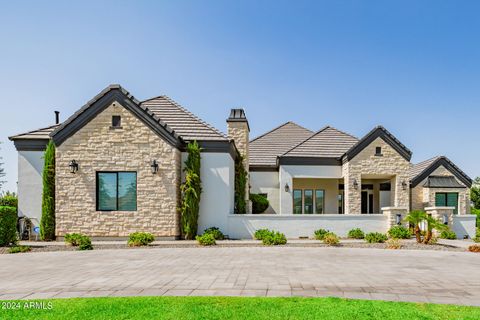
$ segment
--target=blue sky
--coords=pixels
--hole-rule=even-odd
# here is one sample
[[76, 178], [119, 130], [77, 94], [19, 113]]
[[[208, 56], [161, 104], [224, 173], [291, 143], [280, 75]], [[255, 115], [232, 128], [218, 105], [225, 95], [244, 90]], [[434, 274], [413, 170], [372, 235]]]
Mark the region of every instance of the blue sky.
[[472, 177], [480, 176], [480, 142], [478, 138], [480, 114], [480, 18], [480, 2], [474, 1], [254, 1], [1, 1], [0, 37], [1, 151], [8, 182], [3, 189], [16, 190], [17, 155], [7, 136], [52, 124], [55, 110], [60, 110], [63, 120], [110, 83], [119, 83], [141, 100], [164, 93], [224, 132], [225, 120], [231, 107], [245, 107], [254, 137], [290, 119], [315, 131], [328, 124], [360, 137], [381, 123], [414, 152], [413, 163], [440, 154], [449, 157]]

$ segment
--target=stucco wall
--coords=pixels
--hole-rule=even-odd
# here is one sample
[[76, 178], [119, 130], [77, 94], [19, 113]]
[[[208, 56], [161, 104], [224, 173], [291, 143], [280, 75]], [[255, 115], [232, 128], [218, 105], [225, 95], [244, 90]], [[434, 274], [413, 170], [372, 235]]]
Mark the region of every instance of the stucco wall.
[[[402, 182], [409, 183], [409, 173], [410, 163], [380, 137], [375, 140], [352, 159], [344, 164], [342, 169], [345, 183], [345, 214], [357, 214], [361, 213], [361, 193], [362, 175], [369, 175], [371, 179], [373, 175], [386, 176], [394, 176], [391, 179], [391, 194], [392, 198], [391, 205], [397, 207], [408, 208], [410, 204], [408, 187], [403, 191]], [[376, 147], [382, 147], [382, 156], [376, 156]], [[358, 188], [354, 190], [353, 183], [355, 179], [358, 184]]]
[[43, 187], [42, 178], [42, 174], [44, 162], [44, 151], [18, 151], [18, 183], [17, 187], [18, 193], [18, 215], [30, 218], [35, 226], [39, 226], [41, 215], [42, 191]]
[[279, 194], [280, 190], [279, 179], [279, 171], [269, 172], [264, 172], [254, 171], [250, 173], [250, 187], [251, 185], [250, 193], [266, 193], [269, 201], [269, 207], [265, 213], [280, 213], [280, 205]]
[[[141, 231], [150, 232], [156, 236], [174, 237], [179, 235], [179, 215], [177, 211], [179, 200], [180, 166], [181, 156], [180, 152], [163, 140], [134, 115], [117, 103], [113, 103], [58, 147], [56, 153], [56, 236], [63, 236], [67, 233], [80, 232], [91, 236], [106, 237], [128, 236], [130, 232]], [[96, 171], [137, 171], [137, 211], [96, 211]], [[120, 115], [123, 129], [110, 129], [113, 115]], [[73, 158], [79, 163], [79, 171], [75, 174], [70, 173], [68, 165]], [[159, 168], [158, 174], [152, 174], [150, 164], [153, 159], [157, 160]]]
[[309, 178], [311, 179], [303, 178], [293, 178], [293, 189], [297, 189], [324, 190], [324, 194], [325, 198], [324, 203], [325, 206], [324, 211], [325, 214], [338, 214], [338, 179], [325, 179]]

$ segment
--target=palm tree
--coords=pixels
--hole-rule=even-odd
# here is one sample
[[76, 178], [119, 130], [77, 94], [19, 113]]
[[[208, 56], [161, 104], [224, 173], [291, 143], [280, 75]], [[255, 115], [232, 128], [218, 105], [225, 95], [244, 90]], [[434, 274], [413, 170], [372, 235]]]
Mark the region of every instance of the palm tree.
[[415, 210], [413, 211], [412, 211], [406, 216], [405, 221], [410, 223], [414, 225], [414, 231], [416, 238], [416, 242], [421, 243], [422, 242], [420, 226], [420, 223], [425, 220], [427, 216], [426, 212], [419, 210]]
[[427, 215], [424, 220], [425, 220], [427, 227], [427, 231], [423, 242], [424, 244], [428, 244], [432, 238], [433, 233], [433, 229], [435, 229], [438, 231], [443, 231], [449, 229], [447, 228], [449, 227], [442, 223], [438, 220], [429, 215]]

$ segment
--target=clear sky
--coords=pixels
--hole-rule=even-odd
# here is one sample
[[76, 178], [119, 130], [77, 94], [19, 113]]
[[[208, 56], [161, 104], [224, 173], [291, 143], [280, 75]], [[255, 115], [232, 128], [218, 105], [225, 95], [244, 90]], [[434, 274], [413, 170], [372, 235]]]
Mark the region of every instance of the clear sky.
[[110, 83], [119, 83], [141, 100], [162, 94], [166, 94], [223, 132], [230, 107], [245, 107], [253, 137], [290, 119], [315, 131], [328, 124], [360, 137], [381, 123], [413, 151], [413, 163], [439, 154], [448, 156], [473, 178], [480, 175], [480, 144], [478, 124], [480, 120], [480, 1], [258, 1], [0, 1], [0, 120], [0, 139], [8, 182], [3, 189], [16, 190], [17, 154], [7, 136], [53, 124], [55, 110], [60, 110], [63, 120]]

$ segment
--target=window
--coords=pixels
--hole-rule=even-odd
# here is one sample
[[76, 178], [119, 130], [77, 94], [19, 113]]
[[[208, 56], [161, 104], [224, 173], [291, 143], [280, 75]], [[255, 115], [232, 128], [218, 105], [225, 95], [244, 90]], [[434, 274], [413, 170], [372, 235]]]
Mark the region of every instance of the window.
[[313, 214], [313, 190], [304, 190], [304, 214]]
[[137, 172], [97, 172], [97, 211], [137, 211]]
[[121, 116], [112, 116], [112, 128], [121, 128]]
[[338, 209], [338, 214], [344, 214], [344, 192], [343, 190], [339, 190], [339, 193], [337, 197]]
[[438, 206], [442, 206], [455, 207], [454, 214], [458, 214], [458, 193], [436, 193], [435, 196], [435, 205]]
[[382, 156], [382, 148], [380, 147], [376, 147], [376, 150], [375, 155], [378, 156]]
[[315, 193], [315, 213], [318, 214], [323, 214], [324, 212], [324, 204], [325, 194], [324, 190], [316, 190]]
[[301, 214], [302, 212], [302, 190], [293, 190], [293, 213], [296, 214]]

